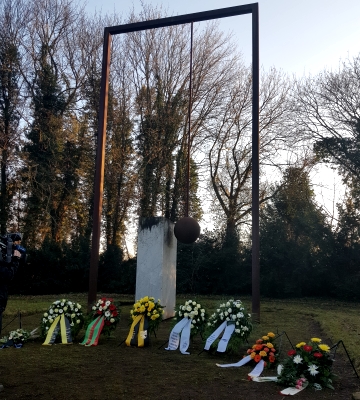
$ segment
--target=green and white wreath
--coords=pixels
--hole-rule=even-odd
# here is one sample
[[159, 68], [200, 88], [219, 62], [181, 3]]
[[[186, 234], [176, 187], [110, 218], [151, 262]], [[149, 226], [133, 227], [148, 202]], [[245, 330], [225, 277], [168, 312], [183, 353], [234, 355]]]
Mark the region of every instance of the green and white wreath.
[[84, 323], [84, 318], [81, 305], [66, 299], [60, 299], [62, 300], [57, 300], [51, 304], [48, 310], [43, 314], [41, 322], [41, 337], [45, 338], [52, 324], [57, 317], [63, 315], [68, 319], [71, 329], [72, 338], [77, 336], [82, 327]]
[[174, 319], [176, 323], [184, 318], [187, 318], [191, 320], [190, 329], [191, 327], [190, 333], [192, 337], [200, 333], [201, 335], [205, 331], [206, 327], [206, 323], [208, 319], [208, 315], [205, 309], [201, 305], [194, 300], [188, 300], [182, 305], [177, 306], [175, 309], [175, 317]]
[[[220, 304], [214, 313], [210, 317], [208, 322], [206, 331], [208, 339], [204, 349], [208, 350], [217, 346], [217, 352], [237, 353], [240, 347], [248, 338], [252, 331], [251, 315], [247, 313], [241, 300], [230, 299], [230, 300]], [[222, 338], [218, 339], [223, 331], [224, 330]]]

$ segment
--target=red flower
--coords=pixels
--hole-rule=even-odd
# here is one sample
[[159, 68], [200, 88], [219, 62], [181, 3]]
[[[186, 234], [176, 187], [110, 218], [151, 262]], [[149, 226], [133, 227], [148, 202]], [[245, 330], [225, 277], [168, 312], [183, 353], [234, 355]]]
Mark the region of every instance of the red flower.
[[303, 348], [303, 350], [307, 352], [311, 352], [312, 348], [312, 346], [306, 345], [304, 345]]
[[109, 309], [111, 311], [116, 310], [116, 306], [114, 304], [110, 304]]
[[319, 358], [323, 357], [323, 354], [319, 352], [315, 352], [313, 355], [314, 357]]
[[261, 359], [261, 356], [257, 354], [256, 356], [255, 354], [254, 361], [258, 363]]
[[275, 361], [275, 357], [272, 355], [270, 355], [269, 358], [269, 362], [272, 363]]
[[102, 311], [98, 310], [95, 312], [100, 315], [102, 314]]
[[105, 325], [109, 326], [110, 325], [111, 325], [110, 321], [106, 320], [105, 321]]
[[262, 350], [263, 346], [264, 345], [258, 344], [256, 345], [255, 346], [255, 350], [259, 351]]
[[256, 340], [257, 345], [258, 344], [260, 344], [264, 341], [261, 339], [260, 339]]
[[264, 347], [264, 349], [262, 349], [266, 352], [269, 352], [270, 351], [268, 347]]
[[296, 350], [291, 350], [290, 351], [289, 350], [287, 354], [289, 355], [287, 356], [292, 356], [296, 354]]
[[113, 318], [114, 317], [118, 316], [118, 312], [116, 311], [115, 310], [112, 314]]

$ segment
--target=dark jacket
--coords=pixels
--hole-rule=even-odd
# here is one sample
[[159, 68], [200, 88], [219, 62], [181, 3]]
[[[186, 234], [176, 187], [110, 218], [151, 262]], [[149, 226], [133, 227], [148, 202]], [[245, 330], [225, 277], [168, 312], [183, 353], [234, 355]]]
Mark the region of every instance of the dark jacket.
[[17, 271], [19, 264], [19, 259], [16, 257], [12, 257], [12, 263], [7, 263], [3, 261], [0, 261], [0, 312], [4, 311], [6, 307], [8, 298], [8, 283], [12, 280], [14, 276]]

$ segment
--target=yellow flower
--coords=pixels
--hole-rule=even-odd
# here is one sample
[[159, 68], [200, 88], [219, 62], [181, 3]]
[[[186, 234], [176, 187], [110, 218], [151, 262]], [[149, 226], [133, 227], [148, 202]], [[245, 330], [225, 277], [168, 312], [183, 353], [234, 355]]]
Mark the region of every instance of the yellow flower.
[[148, 304], [148, 310], [151, 311], [155, 306], [155, 304], [154, 303], [150, 301]]
[[151, 313], [149, 312], [148, 311], [147, 316], [151, 316]]
[[262, 336], [262, 338], [264, 341], [268, 341], [269, 339], [269, 337], [267, 336]]
[[266, 335], [271, 338], [275, 337], [275, 334], [272, 332], [270, 332]]
[[140, 302], [136, 302], [134, 305], [135, 310], [136, 309], [140, 307], [141, 305], [141, 303]]
[[260, 356], [265, 357], [267, 356], [267, 353], [264, 351], [260, 351], [259, 354]]
[[304, 346], [305, 344], [306, 346], [306, 342], [301, 342], [297, 344], [296, 347], [299, 348]]
[[144, 313], [145, 311], [145, 306], [143, 305], [141, 305], [140, 310], [141, 313]]
[[268, 342], [267, 344], [266, 342], [266, 346], [271, 349], [272, 348], [274, 347], [272, 343]]
[[320, 343], [322, 340], [318, 338], [311, 338], [311, 341], [314, 342]]
[[330, 347], [328, 345], [324, 344], [320, 344], [318, 347], [322, 350], [326, 352], [329, 352], [330, 351]]
[[149, 297], [147, 296], [146, 296], [142, 299], [143, 301], [144, 302], [148, 302], [149, 301]]
[[250, 355], [251, 359], [253, 359], [255, 357], [256, 353], [254, 352], [253, 351]]

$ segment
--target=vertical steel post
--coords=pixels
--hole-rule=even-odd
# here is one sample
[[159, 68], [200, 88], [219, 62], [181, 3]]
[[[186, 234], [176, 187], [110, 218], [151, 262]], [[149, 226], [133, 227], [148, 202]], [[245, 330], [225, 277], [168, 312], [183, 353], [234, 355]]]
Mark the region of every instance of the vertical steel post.
[[189, 206], [190, 198], [189, 200], [190, 186], [190, 159], [191, 137], [191, 118], [192, 96], [192, 66], [193, 60], [192, 62], [193, 54], [193, 22], [191, 22], [191, 32], [190, 55], [190, 60], [189, 83], [189, 95], [188, 118], [188, 125], [187, 148], [187, 168], [186, 191], [186, 198], [185, 213], [185, 217], [189, 217]]
[[252, 187], [252, 314], [255, 322], [260, 322], [260, 260], [259, 253], [260, 249], [259, 240], [259, 18], [258, 5], [256, 2], [252, 7], [252, 73], [253, 83], [252, 92], [253, 96], [252, 103]]
[[110, 65], [110, 56], [111, 36], [106, 27], [104, 33], [103, 57], [102, 64], [102, 72], [100, 97], [98, 131], [96, 161], [95, 170], [94, 193], [94, 201], [93, 222], [91, 255], [89, 277], [88, 308], [88, 312], [95, 301], [97, 293], [97, 285], [99, 254], [100, 240], [100, 232], [102, 208], [103, 191], [104, 181], [104, 167], [105, 153], [106, 133], [108, 98], [109, 75]]

